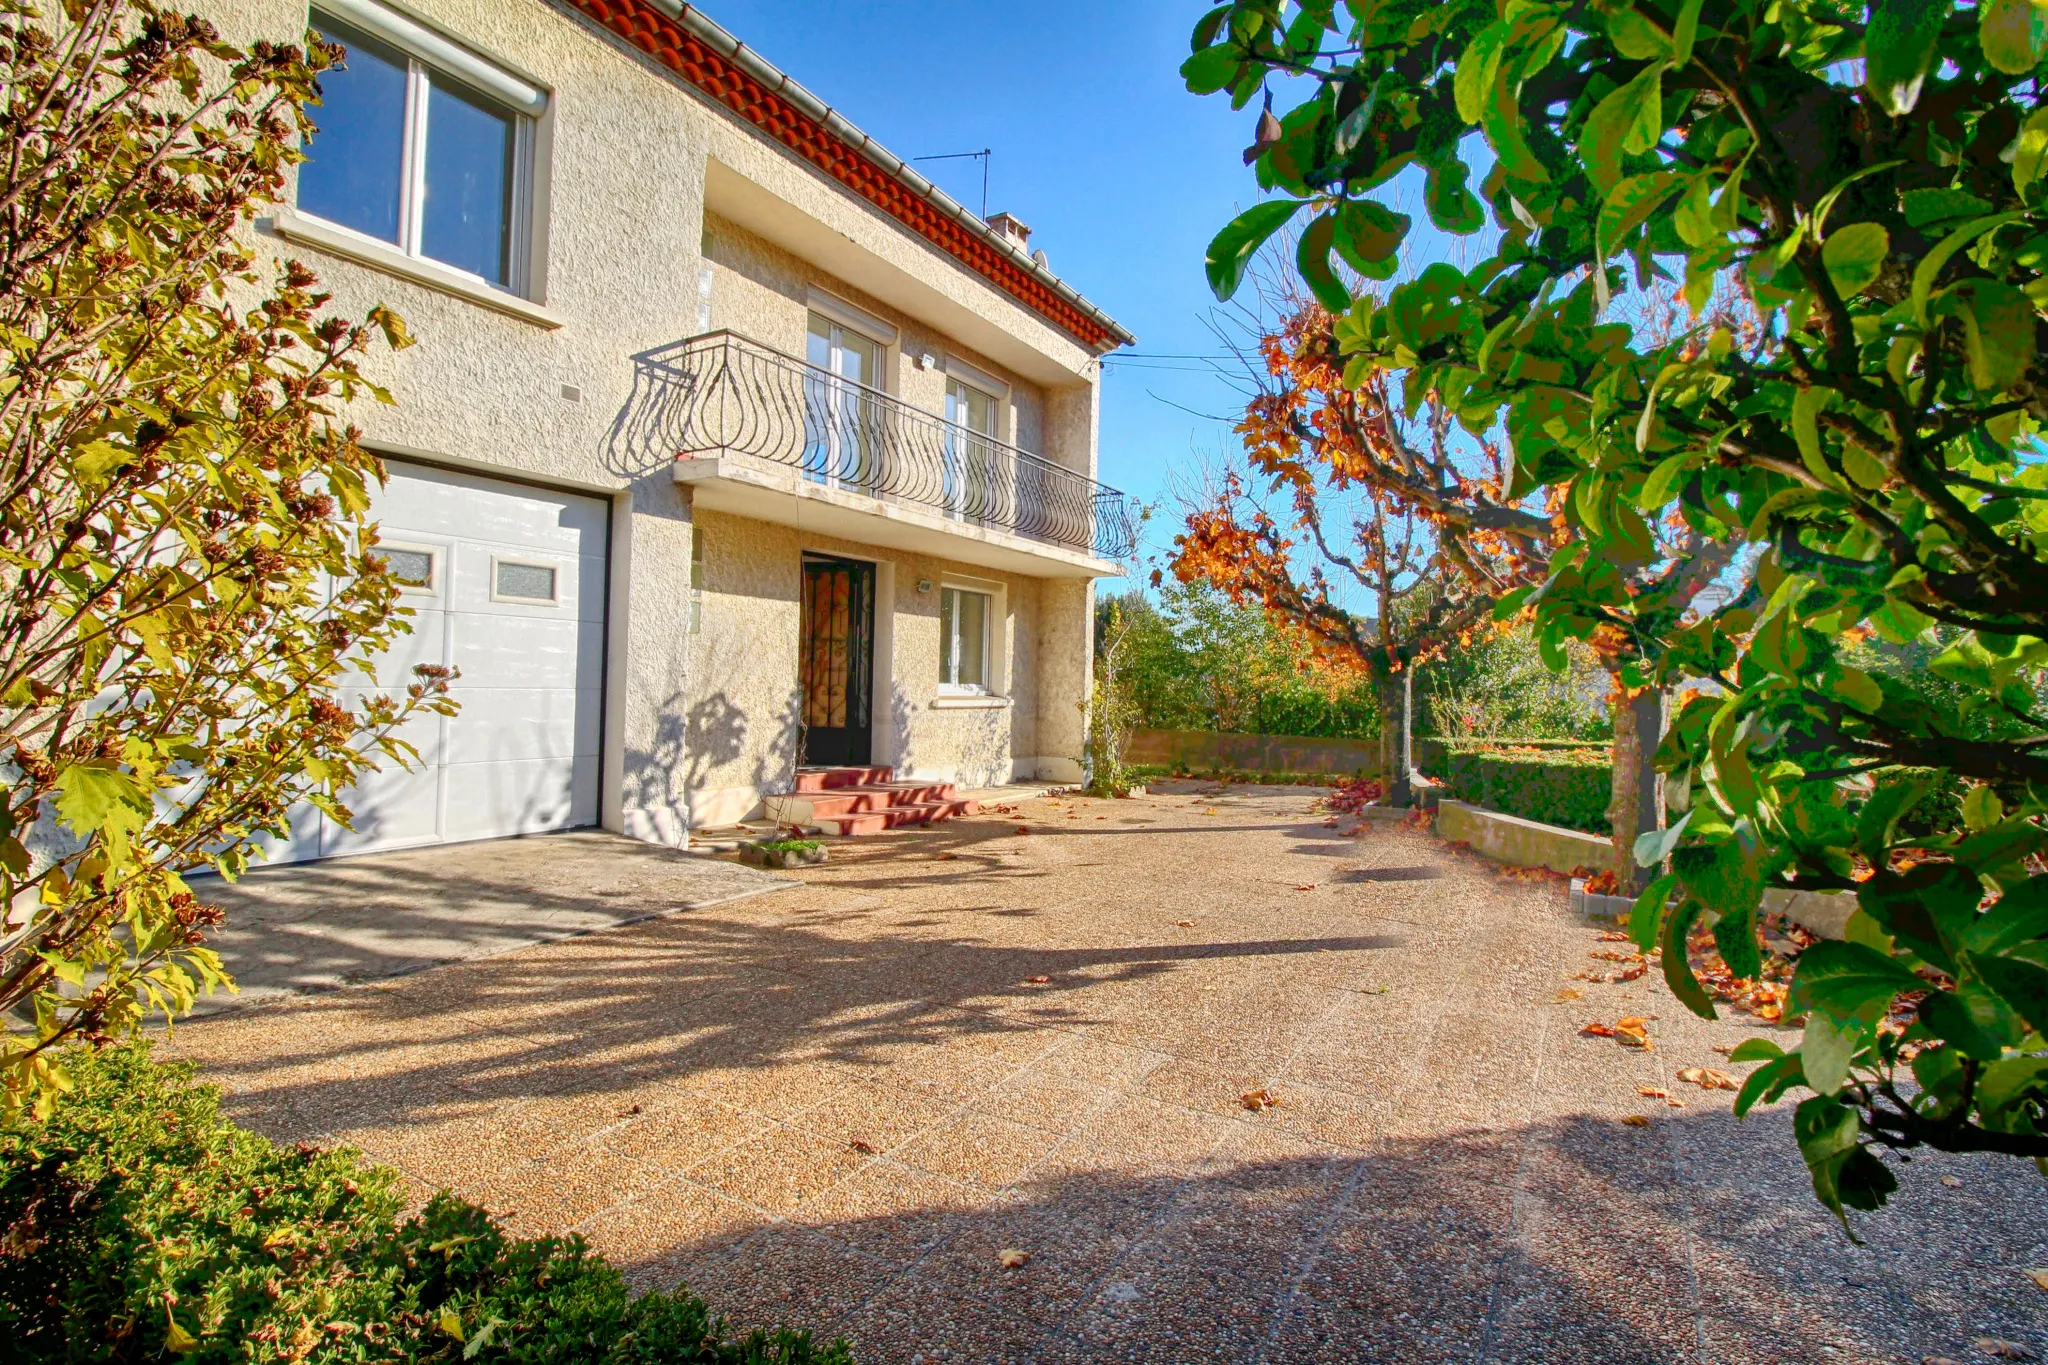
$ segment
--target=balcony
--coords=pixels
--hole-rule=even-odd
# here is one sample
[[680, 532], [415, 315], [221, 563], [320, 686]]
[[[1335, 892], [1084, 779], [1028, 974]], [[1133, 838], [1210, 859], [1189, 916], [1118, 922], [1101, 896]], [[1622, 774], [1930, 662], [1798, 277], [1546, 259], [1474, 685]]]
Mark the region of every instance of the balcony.
[[639, 356], [637, 426], [676, 454], [675, 478], [694, 485], [698, 505], [837, 535], [1020, 572], [1059, 576], [1114, 576], [1135, 550], [1135, 516], [1124, 494], [1065, 467], [729, 332], [713, 332]]

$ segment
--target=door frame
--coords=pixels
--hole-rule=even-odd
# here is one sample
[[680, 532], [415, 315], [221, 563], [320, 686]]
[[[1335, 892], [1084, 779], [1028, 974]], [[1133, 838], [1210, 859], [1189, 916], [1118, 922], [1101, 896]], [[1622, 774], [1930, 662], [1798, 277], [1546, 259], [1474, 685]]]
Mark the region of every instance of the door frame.
[[[906, 736], [898, 733], [894, 661], [894, 640], [896, 565], [891, 559], [838, 546], [799, 541], [799, 605], [801, 600], [802, 561], [806, 557], [834, 558], [870, 564], [874, 574], [874, 619], [870, 655], [870, 766], [895, 766], [903, 755]], [[799, 618], [796, 647], [796, 689], [799, 708], [794, 751], [798, 765], [802, 760], [801, 685], [802, 622]]]

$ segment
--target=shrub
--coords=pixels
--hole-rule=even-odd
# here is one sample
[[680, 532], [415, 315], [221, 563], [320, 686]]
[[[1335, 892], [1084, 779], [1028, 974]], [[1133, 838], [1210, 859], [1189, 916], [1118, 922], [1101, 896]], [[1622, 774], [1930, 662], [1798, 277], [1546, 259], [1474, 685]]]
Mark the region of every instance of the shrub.
[[1461, 749], [1450, 751], [1444, 768], [1447, 783], [1454, 797], [1511, 815], [1594, 834], [1611, 834], [1607, 810], [1611, 795], [1612, 765], [1608, 753], [1583, 747], [1563, 750]]
[[1414, 742], [1414, 761], [1418, 770], [1434, 778], [1447, 780], [1449, 756], [1455, 752], [1509, 751], [1606, 752], [1599, 743], [1583, 740], [1544, 738], [1513, 738], [1479, 739], [1460, 737], [1418, 737]]
[[[239, 874], [262, 835], [283, 838], [307, 803], [346, 825], [341, 798], [368, 770], [415, 754], [400, 732], [419, 713], [453, 714], [443, 666], [423, 663], [405, 686], [371, 662], [409, 629], [397, 584], [374, 549], [368, 490], [385, 472], [339, 415], [352, 399], [389, 397], [362, 373], [379, 332], [392, 348], [410, 343], [398, 318], [376, 307], [359, 323], [335, 315], [303, 266], [259, 267], [245, 226], [284, 194], [332, 48], [225, 44], [209, 24], [138, 0], [81, 0], [60, 5], [0, 3], [1, 198], [13, 216], [0, 240], [0, 329], [8, 352], [0, 397], [0, 564], [0, 902], [30, 921], [0, 938], [0, 1109], [49, 1106], [64, 1087], [49, 1060], [68, 1043], [119, 1037], [227, 982], [204, 932], [222, 916], [182, 880], [195, 870]], [[383, 689], [340, 688], [345, 673], [379, 676]]]
[[576, 1237], [521, 1239], [506, 1234], [483, 1210], [443, 1194], [405, 1221], [394, 1172], [360, 1162], [353, 1151], [281, 1147], [222, 1118], [216, 1089], [194, 1084], [190, 1064], [158, 1064], [139, 1043], [64, 1058], [77, 1091], [42, 1124], [21, 1120], [0, 1132], [0, 1339], [12, 1341], [11, 1361], [148, 1360], [173, 1352], [193, 1361], [309, 1361], [704, 1362], [708, 1365], [851, 1365], [843, 1343], [815, 1346], [799, 1331], [754, 1332], [734, 1340], [701, 1301], [681, 1290], [632, 1298], [620, 1274]]

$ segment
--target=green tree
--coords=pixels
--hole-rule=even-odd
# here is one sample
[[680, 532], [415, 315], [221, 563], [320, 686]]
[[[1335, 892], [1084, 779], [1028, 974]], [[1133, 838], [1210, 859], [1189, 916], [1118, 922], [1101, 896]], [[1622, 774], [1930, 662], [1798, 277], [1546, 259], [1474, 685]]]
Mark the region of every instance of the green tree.
[[440, 669], [344, 706], [334, 685], [344, 670], [376, 677], [373, 659], [402, 630], [395, 583], [371, 551], [367, 486], [383, 472], [336, 413], [358, 394], [386, 398], [358, 373], [376, 331], [404, 345], [399, 321], [379, 310], [368, 327], [332, 316], [303, 267], [261, 273], [243, 234], [256, 209], [275, 200], [309, 126], [304, 110], [335, 51], [260, 43], [239, 51], [204, 24], [134, 0], [73, 0], [51, 21], [38, 3], [1, 4], [0, 335], [0, 480], [7, 493], [0, 542], [0, 905], [13, 907], [0, 934], [0, 1077], [7, 1111], [47, 1108], [66, 1083], [52, 1049], [67, 1040], [104, 1041], [227, 981], [203, 931], [220, 917], [183, 880], [194, 869], [239, 874], [259, 836], [286, 834], [290, 812], [304, 800], [345, 822], [338, 796], [373, 762], [412, 753], [392, 732], [415, 710], [451, 711]]
[[[1806, 951], [1793, 988], [1806, 1030], [1795, 1052], [1753, 1041], [1739, 1110], [1805, 1087], [1794, 1125], [1819, 1198], [1836, 1211], [1879, 1206], [1897, 1182], [1884, 1153], [1924, 1146], [2048, 1159], [2048, 876], [2041, 875], [2048, 752], [2039, 681], [2048, 657], [2048, 464], [2040, 441], [2048, 384], [2039, 351], [2048, 256], [2048, 18], [2025, 0], [1995, 0], [1967, 9], [1910, 0], [1670, 0], [1572, 5], [1536, 0], [1241, 2], [1204, 15], [1182, 71], [1191, 90], [1249, 103], [1272, 81], [1302, 77], [1308, 92], [1256, 145], [1259, 183], [1277, 193], [1221, 230], [1207, 253], [1212, 286], [1227, 295], [1263, 239], [1306, 209], [1298, 269], [1335, 311], [1350, 383], [1397, 377], [1409, 404], [1434, 398], [1474, 431], [1502, 430], [1512, 450], [1511, 498], [1540, 498], [1568, 532], [1541, 586], [1507, 595], [1501, 613], [1532, 607], [1545, 649], [1612, 630], [1638, 644], [1621, 673], [1630, 687], [1705, 677], [1720, 687], [1679, 710], [1659, 754], [1677, 819], [1638, 842], [1639, 861], [1672, 866], [1639, 899], [1633, 927], [1642, 944], [1663, 943], [1667, 982], [1696, 1011], [1713, 1009], [1685, 963], [1688, 933], [1705, 925], [1738, 975], [1758, 970], [1756, 909], [1768, 885], [1856, 891], [1850, 939]], [[1493, 235], [1472, 269], [1437, 263], [1355, 307], [1334, 272], [1332, 254], [1368, 276], [1392, 277], [1410, 223], [1371, 196], [1410, 167], [1437, 229]], [[1657, 528], [1681, 525], [1703, 545], [1748, 539], [1738, 592], [1705, 605], [1691, 591], [1633, 592], [1629, 572], [1660, 557]], [[1865, 625], [1899, 645], [1947, 632], [1929, 667], [1963, 691], [1962, 713], [2004, 716], [2010, 727], [1965, 734], [1891, 675], [1859, 666], [1842, 642]], [[1663, 278], [1675, 284], [1699, 321], [1663, 339], [1609, 315], [1615, 297]], [[1924, 769], [1964, 785], [1964, 828], [1914, 837], [1910, 817], [1926, 785], [1871, 780], [1886, 769]], [[1735, 296], [1759, 323], [1748, 330], [1717, 320], [1716, 300]]]

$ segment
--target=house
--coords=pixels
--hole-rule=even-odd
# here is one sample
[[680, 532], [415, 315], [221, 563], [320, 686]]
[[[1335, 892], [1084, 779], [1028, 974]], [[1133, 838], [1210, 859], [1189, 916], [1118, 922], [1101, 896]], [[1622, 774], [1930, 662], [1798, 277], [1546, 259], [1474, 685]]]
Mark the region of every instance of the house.
[[1099, 358], [1132, 337], [1051, 271], [1016, 217], [974, 215], [694, 8], [664, 0], [271, 0], [208, 0], [211, 18], [238, 41], [319, 30], [349, 48], [348, 69], [330, 74], [288, 207], [258, 222], [265, 251], [307, 261], [347, 316], [389, 304], [420, 342], [373, 365], [396, 405], [350, 410], [392, 472], [374, 512], [415, 624], [367, 685], [394, 687], [422, 660], [457, 666], [460, 715], [415, 726], [422, 771], [380, 773], [352, 796], [354, 831], [309, 816], [287, 856], [305, 857], [595, 825], [663, 844], [756, 814], [805, 767], [892, 767], [899, 778], [964, 786], [1077, 778], [1090, 676], [1093, 579], [1117, 574], [1133, 543], [1129, 504], [1095, 479]]

